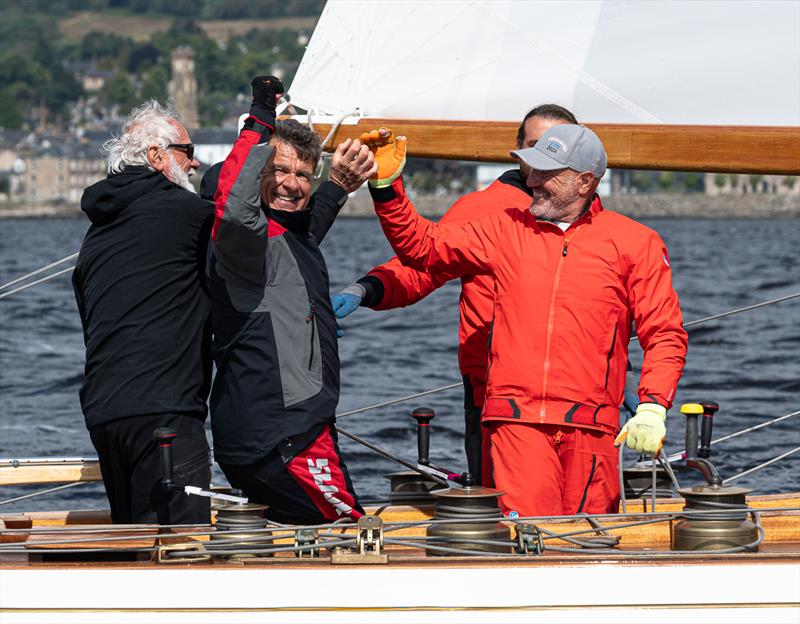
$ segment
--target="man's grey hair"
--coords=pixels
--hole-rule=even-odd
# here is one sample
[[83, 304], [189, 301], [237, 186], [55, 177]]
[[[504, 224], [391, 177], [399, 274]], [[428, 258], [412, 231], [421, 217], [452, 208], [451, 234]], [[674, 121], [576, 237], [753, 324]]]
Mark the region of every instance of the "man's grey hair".
[[115, 136], [103, 144], [103, 148], [107, 153], [107, 169], [109, 174], [119, 173], [128, 165], [148, 165], [147, 151], [150, 146], [158, 146], [165, 150], [168, 144], [178, 142], [179, 131], [171, 122], [179, 120], [179, 114], [169, 105], [162, 105], [154, 98], [131, 110], [122, 127], [120, 137]]
[[277, 121], [272, 140], [280, 140], [293, 147], [296, 151], [300, 159], [304, 161], [310, 161], [315, 168], [321, 156], [322, 148], [320, 140], [318, 136], [313, 130], [293, 119]]

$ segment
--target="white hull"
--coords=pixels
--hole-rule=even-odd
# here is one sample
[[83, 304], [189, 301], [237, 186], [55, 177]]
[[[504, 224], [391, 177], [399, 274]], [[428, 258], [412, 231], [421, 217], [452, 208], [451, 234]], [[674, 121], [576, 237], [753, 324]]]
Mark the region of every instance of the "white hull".
[[677, 621], [733, 624], [762, 622], [796, 624], [800, 621], [800, 566], [795, 564], [745, 561], [734, 563], [629, 563], [593, 562], [555, 565], [449, 564], [438, 562], [423, 566], [353, 567], [325, 567], [293, 565], [220, 566], [216, 569], [183, 567], [134, 569], [118, 567], [98, 569], [30, 568], [0, 570], [0, 619], [4, 624], [169, 622], [173, 624], [229, 623], [315, 623], [484, 622], [601, 623], [643, 622], [672, 624]]

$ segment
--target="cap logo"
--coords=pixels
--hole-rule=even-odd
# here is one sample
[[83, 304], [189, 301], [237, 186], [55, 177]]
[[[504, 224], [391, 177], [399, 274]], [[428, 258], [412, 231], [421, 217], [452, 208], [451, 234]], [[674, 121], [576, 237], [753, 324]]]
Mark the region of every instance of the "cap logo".
[[550, 138], [545, 148], [548, 151], [556, 155], [560, 150], [566, 150], [566, 146], [559, 140], [555, 138]]

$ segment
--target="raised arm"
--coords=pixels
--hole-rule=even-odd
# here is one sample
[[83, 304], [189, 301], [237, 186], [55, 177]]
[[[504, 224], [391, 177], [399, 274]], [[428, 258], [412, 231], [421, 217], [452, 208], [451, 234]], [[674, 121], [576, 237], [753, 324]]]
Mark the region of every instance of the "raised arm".
[[211, 238], [211, 249], [218, 263], [218, 270], [225, 279], [258, 285], [263, 283], [266, 275], [265, 249], [267, 244], [267, 234], [268, 220], [262, 208], [259, 185], [259, 179], [262, 171], [274, 152], [268, 141], [274, 131], [276, 99], [283, 93], [283, 85], [277, 78], [270, 76], [261, 76], [252, 81], [253, 98], [248, 118], [220, 172], [218, 187], [214, 197], [215, 215]]
[[373, 155], [368, 146], [357, 140], [348, 139], [337, 146], [332, 158], [329, 181], [323, 182], [312, 196], [309, 203], [311, 214], [310, 232], [318, 243], [321, 243], [347, 199], [348, 195], [363, 185], [377, 170]]

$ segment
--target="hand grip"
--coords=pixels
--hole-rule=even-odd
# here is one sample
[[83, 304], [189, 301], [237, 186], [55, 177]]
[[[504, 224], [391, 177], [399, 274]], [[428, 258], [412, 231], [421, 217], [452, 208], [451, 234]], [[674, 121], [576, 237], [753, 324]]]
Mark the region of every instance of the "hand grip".
[[719, 410], [719, 404], [712, 401], [706, 401], [699, 403], [704, 409], [701, 424], [700, 441], [698, 455], [701, 458], [710, 458], [710, 449], [713, 427], [713, 421], [715, 413]]
[[173, 483], [173, 473], [172, 444], [176, 436], [175, 429], [165, 427], [156, 429], [153, 433], [153, 436], [157, 441], [159, 445], [159, 455], [161, 471], [161, 479], [162, 487], [169, 488]]
[[429, 425], [431, 420], [435, 417], [435, 411], [430, 408], [423, 407], [415, 409], [412, 413], [412, 417], [417, 421], [418, 463], [427, 466], [430, 462], [429, 456], [430, 444], [430, 429]]

